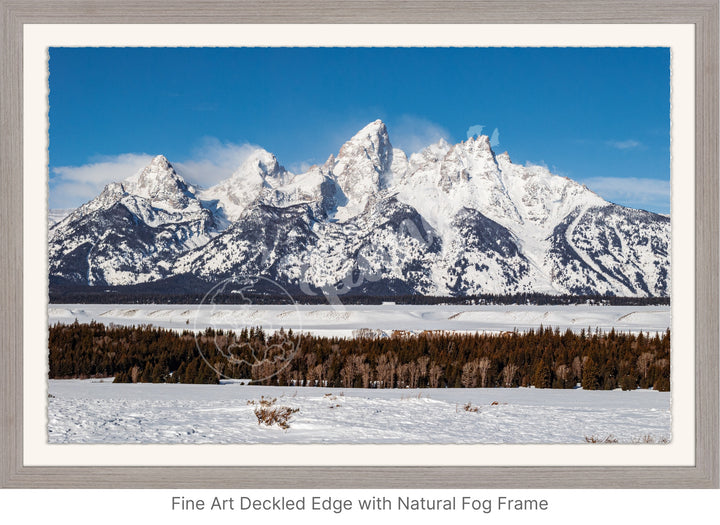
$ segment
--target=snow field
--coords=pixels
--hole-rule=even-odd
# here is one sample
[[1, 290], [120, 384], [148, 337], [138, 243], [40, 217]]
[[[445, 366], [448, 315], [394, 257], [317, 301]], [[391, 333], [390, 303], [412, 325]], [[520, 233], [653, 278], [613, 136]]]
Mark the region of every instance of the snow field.
[[[587, 438], [603, 440], [609, 436], [621, 443], [671, 440], [670, 393], [649, 391], [595, 391], [522, 388], [508, 389], [344, 389], [244, 386], [232, 381], [219, 385], [143, 384], [113, 384], [108, 380], [49, 380], [48, 425], [50, 443], [504, 443], [585, 443]], [[448, 330], [490, 332], [536, 329], [542, 325], [578, 331], [588, 328], [634, 332], [662, 332], [671, 326], [670, 306], [637, 307], [611, 306], [450, 306], [346, 306], [170, 305], [49, 305], [49, 323], [98, 322], [126, 325], [148, 324], [171, 329], [204, 330], [207, 326], [231, 330], [261, 325], [268, 333], [281, 328], [328, 336], [350, 337], [366, 327], [388, 335], [395, 331]], [[289, 430], [259, 425], [251, 402], [264, 398], [277, 399], [276, 405], [300, 409], [291, 418]]]
[[133, 305], [51, 304], [48, 311], [49, 324], [98, 321], [105, 324], [130, 325], [148, 324], [163, 328], [201, 330], [207, 327], [231, 330], [261, 326], [270, 333], [283, 328], [317, 335], [351, 337], [354, 331], [367, 328], [381, 331], [389, 335], [395, 330], [418, 332], [425, 330], [439, 330], [476, 332], [497, 332], [536, 329], [542, 326], [579, 332], [583, 329], [630, 332], [662, 332], [671, 327], [671, 306], [602, 306], [580, 305], [566, 306], [502, 305], [465, 306], [449, 305], [416, 306], [392, 305], [365, 306], [271, 305]]
[[[422, 444], [523, 443], [586, 443], [586, 438], [604, 439], [610, 435], [620, 443], [667, 442], [671, 439], [670, 393], [647, 390], [625, 391], [595, 391], [522, 388], [503, 389], [360, 389], [248, 386], [233, 381], [217, 385], [150, 384], [112, 384], [110, 380], [49, 380], [48, 438], [50, 443], [248, 443]], [[300, 409], [289, 420], [290, 429], [260, 425], [253, 411], [262, 397], [276, 400], [274, 405]]]

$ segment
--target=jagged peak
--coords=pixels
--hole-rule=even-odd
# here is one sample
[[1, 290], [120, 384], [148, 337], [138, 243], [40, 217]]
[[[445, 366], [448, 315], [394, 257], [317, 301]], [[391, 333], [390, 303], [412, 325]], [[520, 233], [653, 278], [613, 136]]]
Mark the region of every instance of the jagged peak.
[[387, 183], [384, 179], [385, 174], [389, 172], [393, 157], [393, 149], [389, 139], [386, 126], [381, 120], [377, 120], [364, 127], [342, 146], [334, 162], [333, 170], [343, 186], [355, 183], [358, 178], [363, 178], [368, 176], [375, 181], [373, 185], [376, 189]]
[[151, 180], [163, 180], [167, 179], [178, 180], [183, 180], [177, 173], [172, 165], [164, 155], [155, 155], [152, 159], [146, 166], [134, 175], [122, 181], [126, 185], [143, 185]]
[[245, 175], [249, 171], [258, 172], [262, 175], [267, 176], [277, 176], [285, 173], [285, 168], [280, 165], [275, 155], [262, 148], [257, 148], [247, 157], [239, 168], [233, 175], [233, 177]]
[[467, 140], [461, 143], [465, 149], [469, 150], [488, 151], [492, 152], [492, 146], [491, 148], [490, 138], [486, 135], [477, 135], [467, 139]]
[[446, 151], [431, 151], [428, 158], [436, 158], [450, 161], [451, 162], [464, 162], [459, 159], [474, 159], [494, 165], [497, 163], [495, 154], [491, 147], [489, 138], [483, 134], [460, 142], [454, 145], [450, 145]]
[[368, 124], [359, 131], [355, 136], [366, 136], [370, 135], [383, 134], [387, 135], [387, 128], [384, 122], [380, 119], [376, 119], [376, 120]]
[[370, 123], [357, 132], [354, 136], [343, 145], [339, 153], [338, 158], [350, 154], [354, 154], [354, 151], [359, 147], [372, 150], [387, 150], [391, 149], [387, 128], [384, 122], [378, 119]]
[[442, 149], [449, 149], [451, 146], [449, 142], [444, 138], [441, 137], [437, 142], [427, 147], [431, 147], [434, 146], [435, 148]]
[[[280, 278], [298, 274], [296, 263], [318, 268], [317, 279], [343, 279], [347, 259], [355, 257], [358, 238], [370, 249], [376, 243], [380, 250], [375, 260], [379, 266], [387, 265], [384, 253], [399, 254], [391, 260], [412, 261], [412, 266], [397, 266], [397, 274], [412, 287], [417, 280], [415, 268], [428, 268], [425, 293], [447, 290], [471, 294], [486, 292], [488, 283], [498, 282], [503, 293], [537, 289], [565, 291], [564, 285], [585, 290], [600, 282], [597, 293], [623, 293], [624, 285], [609, 272], [608, 280], [582, 281], [590, 270], [581, 252], [574, 267], [563, 258], [576, 256], [571, 234], [601, 233], [584, 241], [588, 245], [604, 239], [600, 226], [608, 214], [631, 213], [609, 207], [598, 214], [593, 209], [609, 205], [581, 184], [551, 172], [546, 166], [512, 165], [507, 151], [494, 156], [488, 136], [480, 135], [452, 145], [443, 138], [410, 157], [390, 145], [386, 125], [379, 119], [366, 125], [348, 141], [337, 157], [330, 155], [326, 162], [297, 175], [285, 171], [274, 155], [260, 148], [249, 154], [233, 177], [193, 197], [182, 189], [187, 187], [164, 155], [144, 158], [149, 163], [128, 182], [108, 184], [101, 195], [69, 216], [56, 230], [55, 253], [70, 254], [66, 240], [76, 236], [83, 243], [85, 232], [70, 225], [83, 214], [121, 204], [151, 228], [180, 220], [207, 221], [176, 250], [163, 257], [158, 275], [194, 273], [205, 276], [236, 269], [246, 272], [257, 251], [256, 239], [286, 231], [272, 246]], [[93, 267], [106, 266], [108, 279], [116, 278], [126, 250], [123, 245], [109, 257], [93, 249]], [[97, 215], [98, 228], [77, 227], [102, 234], [105, 224], [125, 228], [127, 221], [116, 213]], [[284, 227], [261, 229], [255, 226], [269, 220], [292, 226], [296, 216], [313, 228], [307, 235]], [[78, 256], [60, 254], [54, 264], [63, 271], [62, 263], [75, 272]], [[148, 262], [146, 245], [127, 256], [144, 269]], [[248, 220], [204, 247], [206, 241], [239, 218]], [[423, 235], [409, 237], [399, 227], [409, 217]], [[466, 259], [477, 268], [486, 252], [491, 256], [482, 271], [464, 270]], [[556, 275], [573, 268], [580, 269], [561, 282]], [[629, 262], [628, 283], [637, 275], [637, 266]], [[648, 290], [665, 293], [664, 279], [654, 290], [648, 280]], [[507, 265], [502, 267], [496, 254], [509, 257]], [[432, 226], [432, 236], [422, 233], [426, 222]], [[163, 244], [180, 235], [158, 237]], [[669, 225], [656, 228], [660, 239]], [[654, 271], [658, 264], [652, 260], [645, 265]], [[137, 182], [148, 182], [138, 190]], [[634, 214], [621, 219], [635, 220]], [[249, 236], [234, 238], [235, 233]]]
[[150, 165], [165, 168], [170, 168], [172, 167], [168, 160], [164, 155], [160, 154], [154, 157], [151, 162]]
[[414, 158], [422, 158], [422, 157], [439, 159], [443, 157], [453, 146], [447, 142], [447, 140], [441, 137], [438, 141], [427, 146], [423, 149], [418, 152], [411, 155], [411, 159]]
[[188, 198], [192, 199], [196, 190], [184, 180], [182, 176], [177, 173], [173, 166], [164, 155], [155, 155], [147, 166], [134, 175], [122, 181], [122, 189], [128, 194], [153, 200], [168, 200], [178, 203], [187, 203]]

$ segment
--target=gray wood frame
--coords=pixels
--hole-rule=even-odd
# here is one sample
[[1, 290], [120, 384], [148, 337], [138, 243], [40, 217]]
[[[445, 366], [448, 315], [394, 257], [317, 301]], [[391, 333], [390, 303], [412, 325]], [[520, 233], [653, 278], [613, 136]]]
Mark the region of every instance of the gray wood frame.
[[[641, 1], [489, 0], [411, 0], [392, 4], [375, 0], [264, 0], [173, 0], [158, 2], [134, 0], [0, 0], [2, 42], [0, 80], [0, 216], [0, 306], [1, 310], [0, 339], [0, 487], [37, 488], [543, 488], [718, 488], [719, 340], [718, 194], [718, 0]], [[22, 460], [23, 273], [22, 186], [22, 36], [24, 23], [512, 23], [694, 23], [696, 32], [696, 321], [696, 464], [691, 467], [309, 467], [25, 467]]]

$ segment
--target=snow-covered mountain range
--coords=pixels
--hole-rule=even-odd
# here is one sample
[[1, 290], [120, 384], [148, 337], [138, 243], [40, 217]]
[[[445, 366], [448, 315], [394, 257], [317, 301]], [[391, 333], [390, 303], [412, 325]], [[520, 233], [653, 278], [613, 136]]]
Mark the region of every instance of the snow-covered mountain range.
[[495, 154], [487, 136], [478, 136], [452, 146], [443, 140], [410, 157], [392, 146], [384, 123], [378, 120], [363, 128], [324, 163], [298, 175], [287, 171], [269, 151], [256, 150], [229, 179], [205, 190], [187, 183], [163, 155], [157, 156], [142, 171], [121, 182], [108, 185], [99, 196], [75, 210], [51, 227], [49, 237], [50, 284], [127, 285], [173, 278], [176, 284], [186, 276], [212, 284], [226, 278], [271, 280], [294, 291], [388, 295], [416, 294], [458, 296], [488, 293], [610, 294], [621, 296], [668, 296], [670, 292], [670, 217], [612, 204], [573, 180], [552, 174], [544, 167], [513, 164], [507, 153]]

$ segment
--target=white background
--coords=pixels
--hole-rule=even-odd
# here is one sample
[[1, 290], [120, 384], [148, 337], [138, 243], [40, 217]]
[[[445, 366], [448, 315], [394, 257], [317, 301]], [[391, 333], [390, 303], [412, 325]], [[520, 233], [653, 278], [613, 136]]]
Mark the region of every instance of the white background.
[[[68, 490], [0, 490], [0, 515], [5, 523], [23, 523], [90, 524], [166, 523], [181, 524], [249, 523], [340, 523], [344, 524], [413, 523], [440, 523], [450, 519], [455, 524], [508, 523], [604, 525], [647, 524], [658, 525], [688, 523], [711, 524], [719, 515], [720, 492], [713, 490], [643, 490], [623, 491], [601, 490], [552, 490], [396, 491], [323, 491], [161, 490], [157, 491], [129, 490], [76, 491]], [[299, 512], [207, 511], [183, 512], [170, 510], [172, 496], [183, 496], [187, 498], [238, 498], [243, 495], [257, 497], [285, 496], [295, 498], [305, 495], [308, 500], [313, 496], [351, 498], [384, 495], [395, 501], [398, 494], [432, 498], [469, 495], [474, 497], [495, 499], [501, 495], [511, 498], [548, 499], [548, 511], [521, 511], [484, 514], [480, 512], [353, 512], [338, 514], [330, 512]]]
[[[163, 490], [159, 491], [141, 490], [1, 490], [0, 495], [0, 515], [5, 523], [29, 522], [125, 524], [172, 520], [173, 524], [194, 523], [241, 523], [247, 520], [261, 520], [266, 523], [369, 523], [393, 523], [401, 520], [417, 523], [437, 523], [441, 520], [451, 519], [456, 523], [510, 523], [557, 524], [578, 522], [584, 525], [618, 523], [650, 523], [654, 525], [685, 523], [710, 523], [720, 515], [720, 492], [716, 490], [540, 490], [526, 491], [514, 490], [436, 491], [319, 491]], [[287, 513], [257, 513], [240, 511], [212, 514], [205, 512], [174, 512], [169, 509], [172, 496], [210, 498], [217, 496], [224, 498], [251, 495], [257, 497], [283, 496], [293, 497], [318, 495], [351, 498], [386, 495], [392, 499], [399, 493], [421, 497], [443, 497], [469, 495], [485, 498], [496, 498], [500, 495], [515, 498], [547, 499], [550, 505], [548, 512], [484, 513], [451, 513], [431, 512], [421, 513], [395, 512], [379, 513], [353, 512], [339, 515], [319, 512]]]
[[24, 428], [24, 461], [26, 465], [226, 465], [263, 464], [366, 465], [371, 457], [374, 465], [406, 465], [425, 464], [444, 465], [692, 465], [694, 460], [694, 352], [675, 352], [672, 367], [672, 442], [664, 446], [560, 447], [549, 445], [519, 445], [510, 447], [449, 445], [428, 450], [420, 445], [372, 445], [372, 451], [361, 445], [305, 446], [300, 455], [295, 445], [271, 445], [272, 454], [257, 455], [269, 446], [252, 444], [253, 454], [247, 454], [247, 445], [187, 447], [178, 455], [178, 445], [150, 445], [139, 449], [130, 445], [49, 445], [47, 441], [47, 282], [37, 276], [47, 276], [47, 222], [44, 215], [36, 212], [44, 207], [47, 190], [48, 114], [47, 109], [48, 47], [57, 46], [394, 46], [593, 47], [629, 47], [658, 46], [671, 48], [672, 220], [672, 348], [691, 345], [694, 340], [694, 54], [693, 25], [632, 24], [500, 25], [180, 25], [55, 25], [25, 25], [24, 30], [24, 201], [24, 289], [24, 368], [23, 372]]

